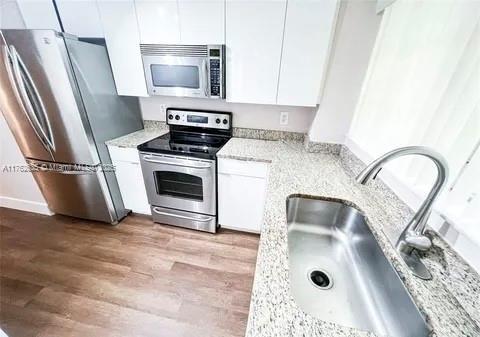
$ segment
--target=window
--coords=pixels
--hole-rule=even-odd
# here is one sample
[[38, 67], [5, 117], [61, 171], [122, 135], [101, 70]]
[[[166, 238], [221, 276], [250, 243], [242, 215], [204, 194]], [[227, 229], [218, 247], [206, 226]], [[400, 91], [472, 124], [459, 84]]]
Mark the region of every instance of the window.
[[[414, 1], [398, 0], [385, 10], [380, 29], [347, 141], [374, 158], [394, 148], [410, 145], [423, 145], [433, 147], [445, 156], [450, 166], [449, 183], [436, 205], [437, 210], [452, 222], [458, 230], [480, 243], [480, 19], [480, 1]], [[388, 163], [389, 172], [421, 201], [431, 187], [436, 175], [434, 166], [428, 161], [415, 156]]]

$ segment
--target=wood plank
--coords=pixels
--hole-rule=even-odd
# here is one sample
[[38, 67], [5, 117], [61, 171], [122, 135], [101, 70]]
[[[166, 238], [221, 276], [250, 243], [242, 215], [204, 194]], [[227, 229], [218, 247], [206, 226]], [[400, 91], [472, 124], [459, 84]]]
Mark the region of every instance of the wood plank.
[[84, 257], [74, 254], [60, 252], [53, 250], [45, 249], [31, 260], [33, 264], [51, 265], [58, 266], [81, 272], [86, 272], [95, 274], [97, 277], [116, 278], [122, 278], [130, 271], [130, 267], [126, 266]]
[[67, 336], [137, 337], [154, 336], [238, 337], [244, 335], [248, 314], [259, 236], [221, 229], [216, 235], [153, 223], [148, 216], [136, 215], [130, 216], [116, 226], [62, 216], [47, 216], [0, 208], [0, 266], [1, 270], [0, 323], [10, 337], [34, 336], [38, 337]]
[[21, 281], [8, 278], [9, 277], [0, 276], [0, 302], [8, 304], [13, 304], [19, 306], [23, 306], [35, 296], [43, 287], [41, 286]]

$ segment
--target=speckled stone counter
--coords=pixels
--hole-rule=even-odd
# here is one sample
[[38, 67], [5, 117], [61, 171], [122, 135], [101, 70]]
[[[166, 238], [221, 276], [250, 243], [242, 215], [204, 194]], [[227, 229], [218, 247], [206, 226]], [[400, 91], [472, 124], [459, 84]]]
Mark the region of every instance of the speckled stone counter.
[[271, 141], [233, 138], [218, 152], [217, 157], [269, 162], [270, 166], [263, 226], [260, 241], [246, 337], [269, 336], [375, 336], [375, 334], [330, 323], [304, 313], [296, 304], [290, 293], [287, 240], [286, 199], [291, 194], [318, 196], [322, 198], [346, 200], [365, 214], [368, 223], [385, 254], [393, 264], [419, 308], [425, 315], [428, 323], [433, 329], [432, 335], [441, 337], [480, 336], [480, 279], [478, 274], [471, 268], [441, 239], [432, 233], [434, 247], [422, 258], [434, 276], [431, 281], [423, 281], [413, 276], [405, 266], [388, 240], [386, 233], [399, 233], [412, 214], [410, 210], [393, 195], [372, 183], [365, 186], [356, 184], [351, 166], [354, 161], [346, 152], [339, 155], [320, 153], [308, 153], [301, 142]]
[[152, 139], [160, 136], [168, 132], [169, 130], [168, 126], [164, 122], [145, 120], [144, 123], [144, 129], [107, 141], [105, 145], [111, 146], [115, 146], [129, 148], [135, 148], [139, 145]]

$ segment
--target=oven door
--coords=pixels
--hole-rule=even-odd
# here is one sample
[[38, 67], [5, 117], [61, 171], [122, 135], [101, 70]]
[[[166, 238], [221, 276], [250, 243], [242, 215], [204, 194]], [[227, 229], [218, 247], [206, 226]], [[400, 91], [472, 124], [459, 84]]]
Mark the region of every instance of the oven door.
[[167, 155], [146, 153], [141, 152], [140, 157], [142, 170], [146, 187], [148, 199], [151, 205], [211, 215], [216, 215], [216, 166], [214, 160], [207, 160], [197, 159]]
[[209, 96], [208, 67], [207, 57], [160, 56], [148, 55], [142, 55], [147, 87], [148, 95], [162, 95], [175, 96], [198, 97], [204, 98]]

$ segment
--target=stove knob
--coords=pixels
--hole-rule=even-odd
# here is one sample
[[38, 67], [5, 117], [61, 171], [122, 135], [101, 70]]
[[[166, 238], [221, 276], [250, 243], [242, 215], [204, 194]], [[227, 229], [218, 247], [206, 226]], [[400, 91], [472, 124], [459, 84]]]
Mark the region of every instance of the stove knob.
[[176, 115], [175, 118], [176, 120], [180, 120], [180, 116], [178, 115]]
[[217, 124], [220, 124], [221, 121], [220, 118], [217, 118], [216, 121]]
[[178, 148], [179, 151], [183, 151], [183, 148], [181, 147]]
[[226, 124], [228, 123], [228, 120], [227, 119], [223, 119], [223, 124], [227, 125]]
[[171, 114], [167, 117], [171, 120], [173, 119], [173, 115]]

